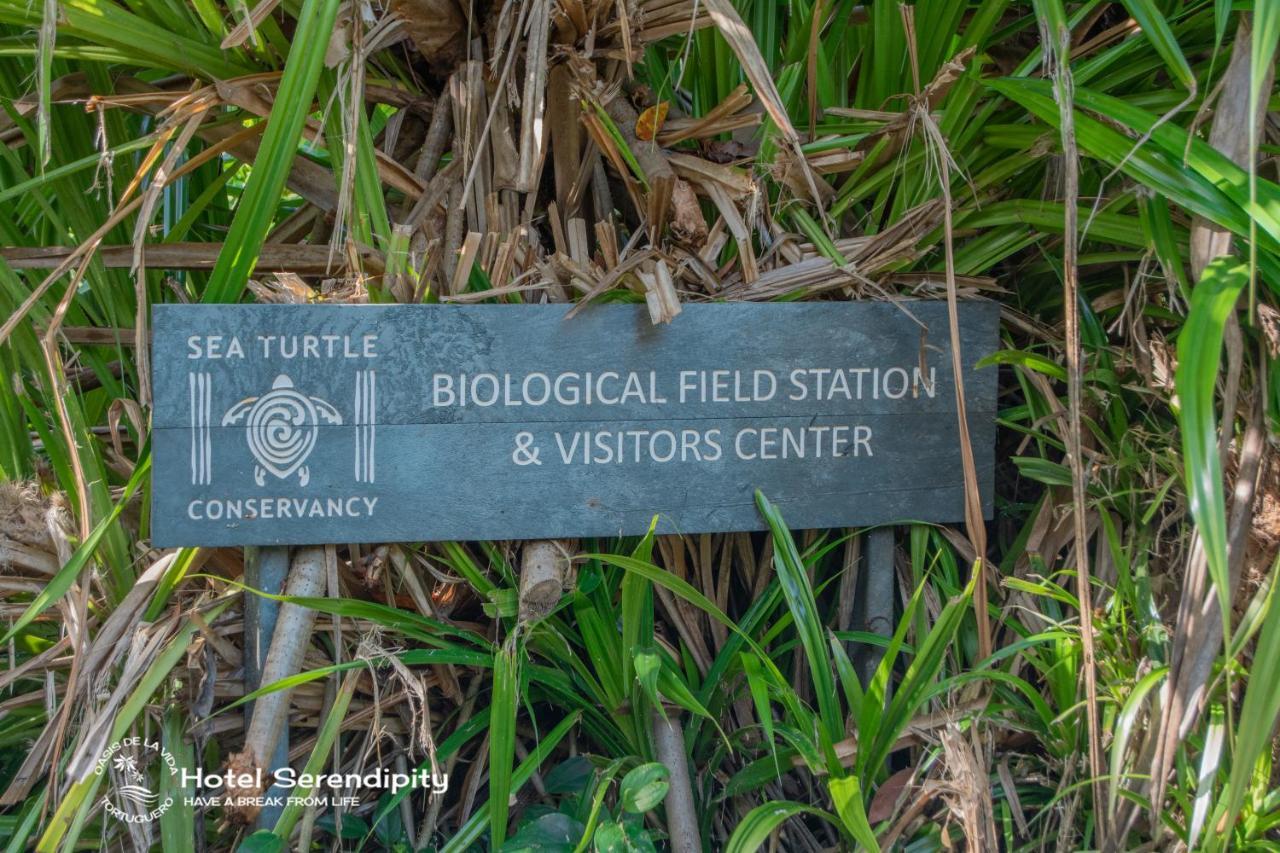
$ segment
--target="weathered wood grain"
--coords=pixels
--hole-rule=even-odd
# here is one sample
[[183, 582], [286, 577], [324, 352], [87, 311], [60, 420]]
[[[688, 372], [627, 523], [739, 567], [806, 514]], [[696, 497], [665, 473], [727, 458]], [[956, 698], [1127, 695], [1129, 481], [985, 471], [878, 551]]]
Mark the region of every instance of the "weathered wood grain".
[[[310, 275], [327, 274], [342, 266], [344, 259], [335, 256], [327, 245], [266, 243], [256, 263], [256, 269], [261, 272], [286, 271]], [[145, 245], [144, 256], [147, 266], [155, 268], [203, 270], [212, 269], [223, 246], [219, 243], [184, 242], [168, 244], [158, 243]], [[74, 247], [45, 246], [41, 247], [0, 247], [0, 259], [15, 269], [56, 269], [74, 251]], [[111, 245], [99, 247], [97, 259], [107, 268], [128, 268], [133, 264], [133, 245]], [[360, 251], [362, 261], [370, 271], [381, 273], [383, 268], [380, 256], [374, 251]]]
[[[642, 533], [656, 514], [664, 533], [760, 529], [752, 492], [762, 489], [796, 528], [960, 519], [963, 489], [944, 304], [930, 302], [689, 305], [669, 326], [653, 327], [643, 306], [593, 306], [566, 320], [567, 306], [156, 306], [153, 540], [164, 546], [612, 536]], [[965, 382], [985, 510], [990, 513], [996, 401], [995, 369], [970, 370]], [[975, 301], [960, 306], [963, 362], [973, 366], [997, 346], [998, 305]], [[494, 405], [461, 404], [464, 386], [484, 403], [498, 390]]]

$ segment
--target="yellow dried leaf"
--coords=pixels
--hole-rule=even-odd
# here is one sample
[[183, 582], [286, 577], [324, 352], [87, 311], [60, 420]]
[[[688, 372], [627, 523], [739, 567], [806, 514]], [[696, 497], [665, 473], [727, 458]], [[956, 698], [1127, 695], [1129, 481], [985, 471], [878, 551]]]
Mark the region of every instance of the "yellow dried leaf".
[[660, 130], [668, 114], [670, 105], [670, 101], [662, 101], [644, 110], [637, 119], [635, 131], [638, 139], [644, 141], [652, 141]]

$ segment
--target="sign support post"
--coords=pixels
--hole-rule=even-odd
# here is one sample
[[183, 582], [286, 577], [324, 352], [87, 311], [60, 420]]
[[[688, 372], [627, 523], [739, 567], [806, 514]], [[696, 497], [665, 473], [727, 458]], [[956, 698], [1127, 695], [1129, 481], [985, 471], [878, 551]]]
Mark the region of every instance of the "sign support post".
[[[262, 671], [270, 646], [280, 609], [280, 602], [245, 591], [243, 604], [245, 648], [244, 677], [246, 693], [262, 687]], [[259, 547], [247, 546], [244, 551], [246, 585], [256, 590], [278, 594], [284, 591], [290, 567], [290, 548], [282, 546]], [[273, 773], [288, 764], [289, 736], [287, 725], [281, 732], [270, 760], [268, 770]], [[282, 807], [267, 805], [258, 813], [257, 828], [272, 829], [283, 811]], [[244, 728], [248, 733], [256, 702], [245, 705]]]
[[[669, 325], [655, 326], [643, 305], [591, 305], [575, 316], [570, 305], [156, 305], [154, 311], [154, 478], [151, 539], [156, 546], [261, 546], [246, 551], [245, 580], [254, 589], [306, 598], [325, 594], [323, 544], [526, 539], [520, 594], [521, 620], [536, 619], [555, 606], [565, 582], [569, 540], [591, 537], [765, 530], [754, 495], [764, 493], [794, 529], [869, 528], [852, 604], [842, 608], [864, 632], [893, 635], [895, 586], [893, 525], [907, 520], [948, 523], [967, 517], [960, 442], [973, 449], [983, 518], [992, 516], [997, 398], [996, 370], [980, 364], [999, 347], [999, 305], [982, 299], [963, 302], [955, 326], [943, 301], [688, 304]], [[299, 671], [315, 611], [245, 594], [245, 687], [251, 690]], [[228, 762], [272, 772], [288, 765], [287, 691], [261, 697], [248, 712], [246, 746]], [[952, 347], [963, 360], [967, 439], [961, 428]], [[864, 645], [853, 663], [866, 681], [884, 651]], [[244, 824], [274, 825], [280, 812], [268, 808], [242, 815]]]
[[[861, 630], [888, 638], [893, 635], [896, 574], [894, 563], [894, 528], [887, 526], [873, 528], [867, 535], [863, 561], [858, 580], [858, 623]], [[864, 644], [856, 656], [856, 666], [865, 688], [884, 655], [883, 648]]]

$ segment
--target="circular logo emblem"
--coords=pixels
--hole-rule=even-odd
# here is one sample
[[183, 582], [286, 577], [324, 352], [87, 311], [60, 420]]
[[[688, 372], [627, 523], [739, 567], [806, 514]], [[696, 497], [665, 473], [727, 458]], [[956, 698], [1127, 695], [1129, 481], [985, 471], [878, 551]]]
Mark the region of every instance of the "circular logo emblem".
[[[115, 742], [108, 747], [100, 757], [95, 768], [95, 775], [108, 775], [109, 785], [101, 800], [104, 810], [115, 819], [128, 823], [148, 823], [160, 817], [173, 805], [173, 796], [160, 796], [158, 780], [162, 774], [176, 775], [178, 771], [177, 763], [173, 756], [158, 743], [135, 737]], [[154, 775], [147, 772], [154, 766], [158, 769]]]
[[223, 417], [222, 426], [232, 426], [244, 419], [247, 444], [257, 464], [254, 473], [256, 484], [264, 486], [265, 474], [269, 473], [279, 479], [286, 479], [297, 472], [300, 485], [306, 486], [310, 477], [306, 462], [316, 444], [320, 420], [337, 425], [342, 423], [342, 417], [333, 406], [319, 398], [299, 393], [289, 375], [281, 374], [276, 377], [270, 390], [259, 397], [248, 397], [235, 404]]
[[287, 478], [303, 465], [314, 447], [318, 431], [316, 408], [310, 399], [294, 389], [285, 377], [253, 404], [248, 413], [247, 438], [251, 452], [259, 464], [279, 479]]

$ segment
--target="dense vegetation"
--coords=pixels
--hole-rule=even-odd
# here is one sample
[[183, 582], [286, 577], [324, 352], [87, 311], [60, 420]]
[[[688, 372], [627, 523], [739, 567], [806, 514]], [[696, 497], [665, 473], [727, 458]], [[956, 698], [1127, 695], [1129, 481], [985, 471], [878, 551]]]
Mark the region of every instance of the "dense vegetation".
[[[1280, 608], [1272, 596], [1280, 531], [1280, 364], [1280, 104], [1272, 82], [1280, 3], [1216, 0], [850, 2], [846, 0], [393, 0], [386, 5], [319, 0], [0, 0], [0, 363], [0, 592], [8, 667], [0, 676], [0, 843], [11, 849], [206, 849], [649, 849], [691, 832], [709, 849], [1264, 849], [1280, 845], [1280, 792], [1272, 736], [1280, 706]], [[451, 776], [448, 793], [366, 791], [354, 811], [290, 808], [257, 835], [219, 810], [176, 805], [153, 824], [125, 824], [103, 814], [96, 756], [126, 734], [161, 740], [183, 766], [220, 769], [244, 741], [244, 553], [231, 549], [156, 550], [149, 543], [148, 359], [149, 306], [162, 302], [647, 300], [659, 321], [693, 300], [884, 299], [901, 296], [997, 298], [1004, 307], [996, 518], [987, 524], [895, 528], [900, 621], [890, 637], [858, 629], [856, 588], [868, 531], [791, 531], [762, 496], [769, 532], [569, 543], [574, 568], [549, 613], [520, 600], [521, 543], [408, 543], [324, 549], [326, 595], [305, 600], [317, 617], [302, 664], [286, 706], [295, 766], [340, 771], [437, 767]], [[693, 768], [693, 810], [684, 810], [660, 760], [664, 717]]]

